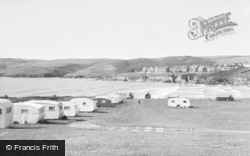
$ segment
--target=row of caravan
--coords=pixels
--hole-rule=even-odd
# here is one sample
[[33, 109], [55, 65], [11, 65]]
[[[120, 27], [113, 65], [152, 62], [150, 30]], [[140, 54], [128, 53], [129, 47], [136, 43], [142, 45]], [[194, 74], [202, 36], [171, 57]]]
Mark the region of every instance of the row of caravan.
[[[112, 102], [109, 99], [101, 98], [90, 99], [86, 98], [76, 98], [69, 101], [61, 102], [57, 101], [45, 100], [34, 100], [23, 102], [17, 103], [13, 103], [9, 100], [5, 99], [0, 99], [0, 128], [4, 128], [13, 123], [26, 124], [24, 123], [34, 124], [43, 119], [59, 119], [63, 117], [64, 116], [75, 116], [80, 112], [91, 112], [95, 111], [98, 106], [101, 107], [110, 106]], [[121, 102], [118, 100], [116, 100], [116, 102]]]
[[33, 100], [24, 102], [16, 103], [13, 104], [13, 123], [25, 124], [26, 123], [30, 124], [34, 124], [43, 119], [60, 119], [64, 116], [75, 116], [80, 112], [91, 112], [95, 110], [96, 109], [96, 105], [94, 101], [90, 99], [80, 98], [78, 99], [72, 99], [71, 101], [65, 102], [60, 102], [48, 100]]

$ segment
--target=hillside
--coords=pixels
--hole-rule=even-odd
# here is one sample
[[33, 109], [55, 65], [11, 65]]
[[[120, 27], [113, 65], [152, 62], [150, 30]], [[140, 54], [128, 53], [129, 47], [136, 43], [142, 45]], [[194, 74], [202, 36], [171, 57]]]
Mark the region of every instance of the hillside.
[[245, 79], [250, 80], [250, 68], [238, 68], [240, 69], [236, 69], [228, 71], [220, 71], [206, 75], [200, 75], [198, 78], [198, 79], [197, 83], [206, 84], [213, 84], [211, 85], [225, 83], [233, 84], [242, 83], [240, 82], [233, 82], [236, 81], [242, 81], [240, 80]]
[[211, 60], [215, 62], [216, 62], [216, 64], [220, 65], [228, 63], [227, 64], [239, 63], [248, 62], [250, 61], [250, 56], [224, 56], [222, 57], [218, 57], [208, 58]]
[[234, 56], [212, 57], [203, 57], [181, 56], [174, 56], [176, 57], [153, 58], [152, 59], [146, 58], [140, 58], [127, 60], [115, 59], [72, 59], [50, 60], [30, 60], [22, 59], [4, 58], [0, 58], [0, 76], [9, 77], [95, 77], [107, 75], [136, 72], [137, 71], [141, 71], [143, 67], [165, 66], [169, 66], [182, 65], [187, 66], [195, 64], [200, 65], [214, 65], [218, 64], [244, 62], [250, 60], [250, 56]]

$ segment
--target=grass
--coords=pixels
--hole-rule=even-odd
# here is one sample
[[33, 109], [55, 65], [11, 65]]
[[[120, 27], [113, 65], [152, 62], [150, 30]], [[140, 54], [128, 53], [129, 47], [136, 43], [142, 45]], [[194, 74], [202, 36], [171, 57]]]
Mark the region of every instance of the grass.
[[[118, 104], [111, 108], [106, 107], [100, 108], [94, 113], [81, 113], [76, 117], [69, 118], [69, 120], [82, 120], [76, 124], [83, 125], [86, 123], [90, 123], [107, 127], [115, 126], [116, 127], [160, 127], [180, 129], [185, 128], [192, 128], [194, 131], [169, 131], [162, 133], [150, 132], [112, 131], [108, 131], [102, 128], [84, 129], [86, 128], [73, 128], [63, 124], [45, 124], [27, 125], [33, 128], [5, 129], [0, 129], [0, 139], [50, 139], [61, 139], [66, 140], [66, 155], [71, 156], [83, 155], [90, 156], [99, 156], [108, 155], [112, 156], [121, 155], [145, 156], [158, 155], [248, 155], [250, 152], [250, 125], [249, 118], [250, 104], [249, 106], [250, 99], [243, 99], [232, 102], [219, 102], [211, 100], [190, 100], [194, 108], [171, 108], [167, 106], [167, 100], [141, 100], [141, 105], [139, 106], [137, 100], [127, 100], [122, 104]], [[107, 112], [105, 113], [97, 113], [99, 112]]]

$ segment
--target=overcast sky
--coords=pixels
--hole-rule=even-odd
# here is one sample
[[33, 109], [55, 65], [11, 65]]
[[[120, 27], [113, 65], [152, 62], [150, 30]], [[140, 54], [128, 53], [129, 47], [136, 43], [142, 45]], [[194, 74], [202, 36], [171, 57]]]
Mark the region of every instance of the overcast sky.
[[[249, 55], [250, 49], [250, 0], [152, 0], [0, 0], [0, 58], [52, 59], [79, 58], [115, 58], [126, 59], [142, 57], [147, 58], [190, 55], [195, 56], [226, 55]], [[228, 12], [232, 13], [230, 17], [232, 21], [238, 24], [235, 28], [235, 33], [220, 37], [212, 41], [206, 42], [204, 38], [196, 40], [190, 40], [187, 35], [189, 30], [188, 21], [192, 18], [200, 17], [209, 18], [219, 14]]]

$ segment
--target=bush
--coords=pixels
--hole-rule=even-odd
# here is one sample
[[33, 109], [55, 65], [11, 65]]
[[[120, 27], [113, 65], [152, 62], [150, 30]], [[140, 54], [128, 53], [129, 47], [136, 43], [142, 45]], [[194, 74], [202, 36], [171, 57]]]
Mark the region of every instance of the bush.
[[58, 99], [57, 95], [53, 95], [51, 99], [52, 100], [58, 100]]

